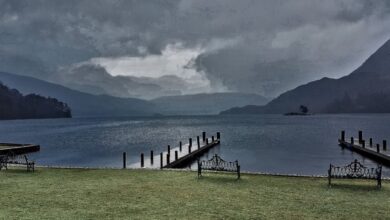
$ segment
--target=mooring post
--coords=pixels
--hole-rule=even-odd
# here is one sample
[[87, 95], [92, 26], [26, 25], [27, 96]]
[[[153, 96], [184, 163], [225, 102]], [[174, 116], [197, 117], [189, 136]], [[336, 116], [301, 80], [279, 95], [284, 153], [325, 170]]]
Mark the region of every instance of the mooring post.
[[170, 149], [171, 151], [170, 145], [168, 145], [168, 154], [170, 154]]
[[370, 147], [372, 147], [373, 143], [372, 137], [371, 139], [370, 137], [369, 142]]
[[208, 138], [206, 138], [206, 145], [208, 145]]
[[201, 137], [197, 136], [197, 142], [198, 150], [200, 147], [200, 138]]
[[152, 151], [151, 149], [150, 154], [150, 160], [152, 166], [154, 162], [154, 160], [153, 149]]
[[189, 146], [192, 146], [192, 138], [189, 138]]
[[127, 165], [126, 160], [126, 152], [123, 152], [123, 169], [126, 169], [126, 163]]
[[212, 142], [214, 142], [214, 136], [212, 136]]
[[341, 132], [341, 141], [343, 141], [344, 143], [345, 139], [345, 132], [343, 129]]
[[361, 140], [363, 141], [361, 143], [363, 148], [365, 148], [365, 140]]
[[217, 132], [217, 140], [220, 140], [220, 132]]
[[354, 144], [354, 139], [355, 138], [351, 137], [351, 144]]
[[377, 146], [377, 153], [380, 153], [380, 145], [379, 144], [375, 145]]
[[182, 142], [180, 140], [179, 145], [179, 149], [181, 153], [182, 150]]
[[145, 154], [141, 153], [141, 167], [144, 167], [144, 155]]
[[386, 151], [387, 149], [387, 141], [385, 140], [383, 140], [383, 150]]
[[170, 163], [170, 154], [168, 154], [166, 155], [167, 165], [171, 164]]
[[189, 154], [191, 154], [191, 150], [192, 146], [190, 144], [188, 148]]
[[359, 140], [358, 138], [359, 143], [361, 143], [363, 139], [362, 132], [363, 131], [359, 130], [358, 135]]
[[176, 149], [175, 154], [175, 161], [178, 160], [178, 151]]
[[160, 156], [160, 169], [164, 168], [163, 167], [163, 154], [161, 151]]
[[202, 132], [202, 137], [204, 143], [206, 139], [206, 132]]

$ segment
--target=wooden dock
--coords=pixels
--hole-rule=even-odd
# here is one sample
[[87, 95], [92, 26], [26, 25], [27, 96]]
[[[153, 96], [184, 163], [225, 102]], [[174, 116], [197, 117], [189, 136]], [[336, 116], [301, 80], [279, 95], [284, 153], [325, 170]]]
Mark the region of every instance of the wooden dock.
[[210, 142], [211, 143], [206, 144], [198, 149], [195, 150], [173, 161], [168, 164], [167, 164], [162, 168], [178, 168], [183, 167], [188, 164], [197, 159], [204, 153], [220, 143], [220, 140], [218, 139], [215, 140]]
[[[194, 138], [189, 138], [187, 143], [180, 141], [178, 145], [175, 146], [167, 145], [167, 150], [156, 154], [152, 149], [148, 155], [141, 153], [140, 162], [130, 165], [130, 167], [136, 167], [156, 169], [173, 168], [182, 168], [187, 166], [191, 164], [208, 151], [214, 147], [220, 144], [220, 132], [217, 132], [216, 136], [206, 137], [206, 132], [202, 132], [202, 136], [198, 136]], [[127, 153], [123, 152], [123, 168], [127, 168], [126, 161]]]
[[387, 141], [385, 140], [382, 141], [382, 145], [378, 144], [374, 144], [372, 139], [371, 137], [368, 141], [364, 139], [363, 138], [362, 132], [360, 130], [359, 133], [358, 138], [351, 137], [349, 140], [346, 140], [345, 135], [345, 131], [341, 131], [341, 138], [338, 140], [341, 147], [346, 148], [350, 150], [372, 159], [382, 164], [389, 166], [390, 164], [390, 151], [387, 150]]
[[26, 153], [36, 152], [40, 150], [40, 146], [39, 145], [29, 144], [24, 144], [6, 143], [0, 143], [0, 155], [5, 155], [10, 154], [15, 155], [28, 154]]

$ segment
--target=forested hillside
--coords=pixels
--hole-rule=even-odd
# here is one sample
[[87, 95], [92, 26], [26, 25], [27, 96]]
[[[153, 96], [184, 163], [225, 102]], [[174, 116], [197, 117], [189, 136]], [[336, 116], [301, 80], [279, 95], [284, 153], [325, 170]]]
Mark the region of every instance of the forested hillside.
[[67, 118], [71, 117], [71, 110], [68, 105], [54, 98], [48, 98], [34, 94], [22, 95], [19, 91], [15, 89], [11, 89], [4, 85], [0, 81], [0, 119], [20, 119], [43, 118]]

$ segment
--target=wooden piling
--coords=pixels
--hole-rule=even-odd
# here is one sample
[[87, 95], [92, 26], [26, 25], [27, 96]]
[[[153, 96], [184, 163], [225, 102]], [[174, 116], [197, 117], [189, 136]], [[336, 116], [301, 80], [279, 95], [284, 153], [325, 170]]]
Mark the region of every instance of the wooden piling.
[[167, 165], [170, 164], [170, 154], [168, 154], [166, 155]]
[[361, 143], [363, 148], [365, 148], [365, 140], [361, 140], [363, 141]]
[[377, 149], [377, 153], [380, 153], [380, 145], [378, 144], [376, 145]]
[[123, 169], [126, 169], [126, 164], [127, 166], [126, 159], [127, 159], [126, 156], [127, 158], [126, 153], [127, 152], [123, 152]]
[[182, 142], [180, 140], [179, 145], [179, 149], [181, 153], [182, 150]]
[[192, 146], [192, 138], [189, 138], [189, 146]]
[[206, 132], [202, 132], [202, 137], [204, 143], [206, 140]]
[[220, 140], [220, 132], [217, 132], [217, 140]]
[[355, 138], [351, 137], [351, 144], [354, 144], [354, 139]]
[[152, 151], [151, 149], [150, 156], [150, 162], [152, 166], [154, 162], [154, 160], [153, 149]]
[[383, 150], [386, 151], [387, 149], [387, 141], [385, 140], [383, 140]]
[[363, 139], [362, 131], [360, 130], [358, 133], [358, 139], [359, 143], [361, 143]]
[[214, 142], [214, 136], [212, 136], [212, 142]]
[[141, 153], [141, 167], [144, 167], [144, 155], [145, 154]]
[[206, 138], [206, 145], [208, 145], [208, 138]]
[[164, 168], [163, 167], [163, 153], [160, 153], [160, 169]]
[[190, 155], [191, 153], [191, 152], [192, 148], [191, 150], [192, 146], [190, 144], [188, 147], [188, 151]]
[[168, 146], [168, 154], [170, 154], [170, 153], [171, 148], [169, 144]]
[[372, 137], [371, 139], [370, 137], [369, 142], [370, 147], [372, 147], [373, 143]]
[[201, 137], [197, 136], [197, 144], [198, 150], [200, 147], [200, 138]]
[[175, 154], [175, 160], [178, 160], [178, 151], [176, 149]]

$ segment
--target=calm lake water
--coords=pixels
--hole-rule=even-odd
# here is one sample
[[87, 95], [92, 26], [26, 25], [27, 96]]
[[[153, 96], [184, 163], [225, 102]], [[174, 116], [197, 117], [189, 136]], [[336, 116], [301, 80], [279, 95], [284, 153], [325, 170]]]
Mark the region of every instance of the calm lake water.
[[[156, 153], [166, 150], [166, 145], [177, 146], [179, 141], [188, 142], [189, 137], [195, 137], [203, 131], [215, 135], [216, 131], [221, 131], [221, 145], [207, 153], [204, 158], [210, 157], [216, 152], [223, 158], [230, 161], [238, 160], [243, 170], [263, 172], [292, 174], [325, 175], [329, 164], [344, 165], [356, 158], [368, 166], [376, 166], [376, 163], [348, 150], [342, 150], [337, 143], [341, 130], [346, 130], [348, 139], [351, 135], [356, 137], [359, 129], [364, 130], [364, 137], [373, 137], [375, 143], [385, 139], [390, 139], [390, 114], [354, 114], [352, 115], [316, 115], [303, 117], [295, 116], [289, 117], [278, 115], [238, 116], [196, 116], [162, 117], [96, 118], [51, 119], [37, 120], [18, 120], [0, 121], [0, 142], [33, 143], [41, 145], [41, 151], [30, 155], [41, 165], [81, 166], [94, 167], [122, 167], [122, 152], [127, 152], [129, 165], [138, 166], [141, 151], [148, 155], [152, 148]], [[390, 176], [390, 168], [384, 168], [385, 176]]]

